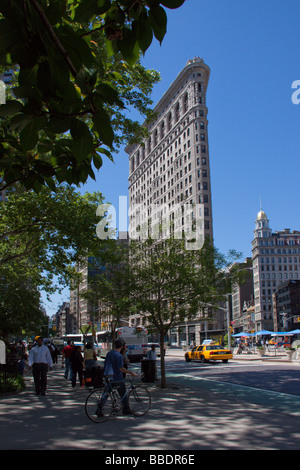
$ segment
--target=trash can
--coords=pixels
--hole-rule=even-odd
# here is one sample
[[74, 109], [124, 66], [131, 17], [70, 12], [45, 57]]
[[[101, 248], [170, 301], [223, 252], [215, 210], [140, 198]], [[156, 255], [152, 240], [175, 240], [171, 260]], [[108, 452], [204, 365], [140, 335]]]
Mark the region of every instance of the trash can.
[[141, 362], [141, 380], [144, 382], [155, 382], [156, 378], [156, 361], [154, 360], [143, 359]]

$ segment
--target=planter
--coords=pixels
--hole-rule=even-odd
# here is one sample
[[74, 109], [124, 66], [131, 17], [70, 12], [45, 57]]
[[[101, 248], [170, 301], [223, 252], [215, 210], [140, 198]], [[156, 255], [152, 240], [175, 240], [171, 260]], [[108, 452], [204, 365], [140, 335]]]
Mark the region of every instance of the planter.
[[285, 351], [290, 361], [291, 359], [292, 361], [292, 357], [295, 352], [294, 350], [287, 350]]
[[265, 353], [265, 348], [260, 348], [258, 349], [257, 347], [257, 353], [261, 356], [263, 356]]

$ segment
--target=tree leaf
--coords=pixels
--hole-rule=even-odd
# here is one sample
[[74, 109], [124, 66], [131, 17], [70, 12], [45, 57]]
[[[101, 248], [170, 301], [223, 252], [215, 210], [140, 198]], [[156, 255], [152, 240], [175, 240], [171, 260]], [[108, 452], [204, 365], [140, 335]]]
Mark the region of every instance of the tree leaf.
[[103, 163], [101, 156], [96, 153], [93, 156], [93, 162], [97, 170], [99, 170], [101, 167]]
[[167, 16], [165, 10], [160, 6], [152, 8], [149, 11], [149, 17], [151, 25], [153, 29], [154, 34], [157, 40], [161, 43], [166, 33], [167, 25]]
[[99, 146], [96, 150], [101, 153], [105, 155], [113, 162], [114, 162], [113, 155], [112, 157], [111, 151], [110, 153], [107, 149], [100, 147]]
[[99, 135], [99, 137], [104, 144], [110, 147], [112, 147], [113, 142], [114, 138], [114, 132], [113, 132], [109, 116], [102, 106], [97, 105], [97, 112], [93, 117], [93, 122], [95, 126], [96, 130]]
[[117, 104], [119, 107], [124, 108], [124, 106], [123, 102], [119, 99], [119, 95], [117, 90], [114, 88], [108, 83], [101, 83], [96, 87], [97, 93], [101, 96], [102, 100], [110, 104]]
[[160, 0], [160, 3], [166, 7], [170, 9], [175, 9], [180, 7], [185, 1], [186, 0]]
[[40, 124], [38, 119], [36, 118], [32, 118], [31, 122], [25, 126], [25, 128], [21, 131], [20, 136], [20, 143], [23, 150], [24, 151], [32, 150], [36, 145], [38, 141], [38, 131], [40, 127]]
[[51, 116], [47, 125], [46, 130], [55, 133], [62, 133], [67, 132], [70, 128], [72, 120], [72, 118], [65, 117], [59, 116]]
[[70, 130], [73, 140], [71, 144], [71, 149], [75, 158], [78, 162], [82, 162], [93, 150], [93, 138], [86, 123], [77, 119], [73, 119]]
[[74, 21], [81, 23], [88, 23], [91, 19], [97, 15], [100, 15], [104, 13], [109, 9], [111, 5], [108, 0], [82, 0], [76, 9], [75, 14]]
[[4, 104], [0, 105], [0, 117], [7, 117], [9, 116], [17, 113], [20, 112], [23, 107], [22, 103], [18, 102], [20, 101], [13, 100], [9, 100]]
[[143, 53], [144, 54], [151, 44], [152, 42], [153, 37], [153, 33], [152, 29], [147, 12], [145, 14], [141, 16], [139, 20], [134, 22], [133, 24], [133, 28], [136, 28], [137, 32], [137, 37], [138, 43], [140, 48]]
[[130, 65], [134, 65], [137, 61], [139, 57], [139, 51], [140, 53], [139, 45], [137, 39], [137, 34], [136, 30], [130, 30], [127, 28], [123, 28], [123, 39], [117, 39], [117, 45], [123, 56], [126, 62]]
[[0, 19], [0, 53], [4, 53], [10, 50], [11, 46], [16, 43], [17, 43], [19, 39], [20, 29], [19, 25], [16, 23], [12, 21], [4, 19]]

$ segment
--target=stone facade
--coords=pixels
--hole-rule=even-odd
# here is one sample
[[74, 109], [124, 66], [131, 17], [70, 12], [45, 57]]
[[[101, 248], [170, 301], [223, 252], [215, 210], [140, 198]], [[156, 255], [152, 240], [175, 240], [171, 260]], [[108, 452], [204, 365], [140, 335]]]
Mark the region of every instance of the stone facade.
[[[193, 208], [192, 219], [202, 218], [202, 236], [213, 238], [213, 230], [208, 129], [206, 94], [211, 69], [198, 57], [189, 61], [154, 108], [156, 120], [147, 125], [149, 135], [142, 145], [130, 145], [125, 148], [129, 156], [129, 237], [137, 238], [150, 235], [155, 239], [155, 226], [160, 225], [172, 226], [175, 232], [183, 231], [188, 234], [189, 229], [183, 217], [176, 217], [182, 206]], [[216, 313], [216, 321], [206, 320], [205, 316], [175, 327], [170, 333], [169, 340], [171, 344], [180, 346], [202, 341], [206, 337], [224, 334], [226, 318], [223, 310]], [[131, 324], [140, 324], [141, 318], [137, 315], [131, 318]]]
[[286, 229], [272, 233], [267, 216], [264, 211], [260, 211], [257, 216], [255, 224], [254, 239], [252, 242], [252, 255], [254, 282], [255, 312], [255, 320], [256, 332], [262, 329], [273, 330], [274, 326], [273, 295], [280, 284], [289, 280], [300, 280], [300, 231], [290, 231], [290, 229]]
[[[142, 145], [132, 145], [125, 147], [129, 157], [129, 191], [130, 235], [135, 237], [139, 235], [136, 231], [144, 227], [153, 227], [166, 215], [168, 220], [174, 220], [174, 214], [178, 206], [183, 204], [201, 205], [201, 214], [205, 236], [213, 237], [208, 135], [207, 130], [208, 126], [206, 100], [206, 93], [210, 72], [209, 68], [202, 59], [196, 58], [188, 62], [156, 106], [154, 110], [157, 116], [156, 120], [147, 126], [149, 136]], [[181, 221], [175, 217], [175, 230], [180, 230]]]

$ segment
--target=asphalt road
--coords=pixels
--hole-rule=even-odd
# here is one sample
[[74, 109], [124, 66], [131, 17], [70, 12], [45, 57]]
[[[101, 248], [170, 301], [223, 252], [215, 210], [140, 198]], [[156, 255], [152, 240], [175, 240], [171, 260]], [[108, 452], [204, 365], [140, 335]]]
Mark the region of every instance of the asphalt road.
[[205, 378], [221, 383], [241, 385], [241, 386], [293, 395], [300, 397], [300, 365], [285, 363], [271, 363], [236, 361], [232, 361], [227, 364], [220, 362], [212, 362], [207, 364], [203, 364], [199, 361], [194, 361], [187, 363], [183, 360], [179, 358], [169, 357], [166, 361], [168, 373], [177, 373], [183, 376], [190, 376], [201, 379]]
[[226, 364], [219, 362], [213, 362], [206, 364], [194, 361], [190, 363], [186, 363], [182, 358], [168, 357], [166, 360], [166, 369], [168, 379], [183, 386], [193, 387], [199, 390], [201, 394], [209, 394], [213, 393], [224, 397], [231, 400], [237, 400], [247, 405], [249, 404], [261, 406], [282, 413], [287, 413], [292, 416], [300, 417], [300, 364], [296, 365], [292, 363], [274, 363], [235, 361], [234, 360]]

